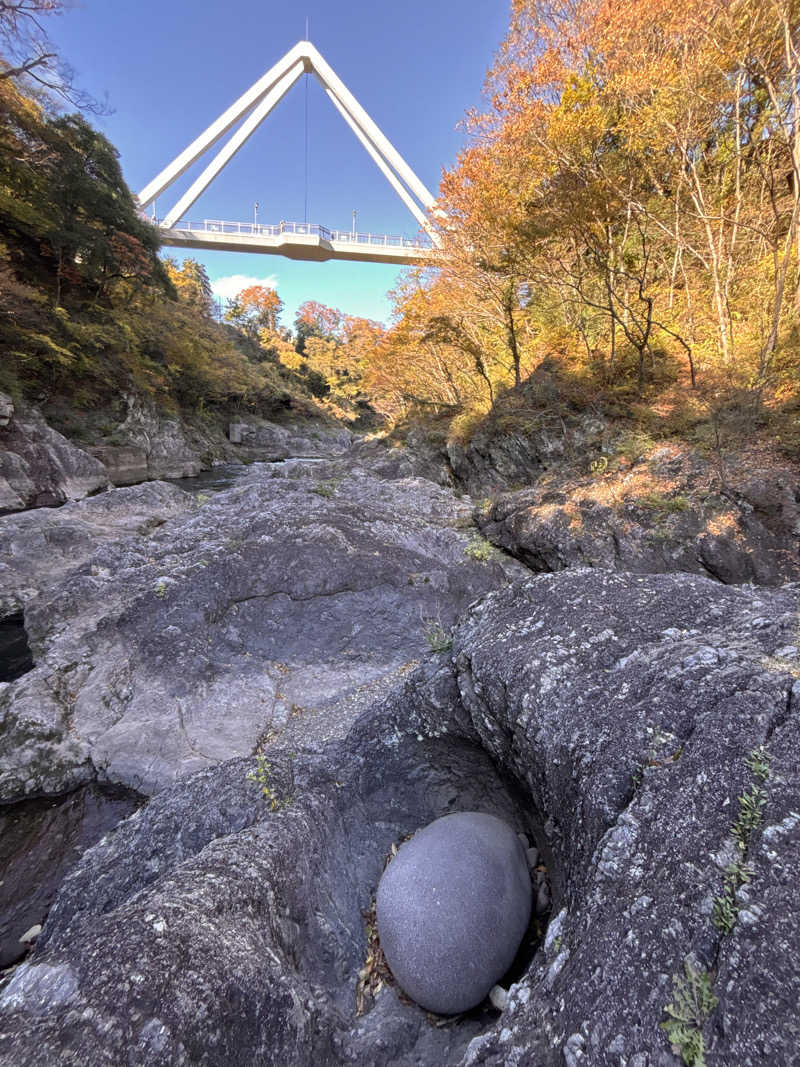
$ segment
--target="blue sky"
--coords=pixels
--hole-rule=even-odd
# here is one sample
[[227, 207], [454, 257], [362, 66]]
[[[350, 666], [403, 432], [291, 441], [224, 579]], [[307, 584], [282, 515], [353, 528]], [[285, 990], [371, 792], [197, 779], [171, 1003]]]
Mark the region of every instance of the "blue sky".
[[[107, 93], [113, 112], [95, 120], [119, 150], [125, 178], [136, 193], [305, 34], [305, 17], [310, 17], [310, 39], [435, 196], [442, 168], [453, 163], [465, 137], [457, 127], [468, 107], [480, 105], [484, 75], [505, 32], [509, 5], [503, 0], [406, 0], [401, 4], [360, 0], [306, 0], [298, 6], [267, 0], [137, 0], [80, 0], [66, 15], [46, 21], [51, 36], [76, 71], [79, 86], [100, 98]], [[305, 194], [304, 161], [306, 82], [309, 114], [309, 221], [349, 230], [355, 208], [360, 231], [415, 234], [417, 225], [312, 77], [302, 78], [189, 212], [192, 218], [252, 220], [254, 202], [259, 202], [258, 221], [303, 220]], [[336, 262], [303, 264], [273, 256], [198, 252], [219, 292], [227, 294], [254, 281], [273, 283], [286, 304], [283, 322], [290, 326], [297, 304], [312, 298], [354, 314], [385, 320], [391, 308], [386, 296], [398, 277], [397, 266]], [[162, 217], [211, 157], [206, 156], [164, 195], [157, 208]]]

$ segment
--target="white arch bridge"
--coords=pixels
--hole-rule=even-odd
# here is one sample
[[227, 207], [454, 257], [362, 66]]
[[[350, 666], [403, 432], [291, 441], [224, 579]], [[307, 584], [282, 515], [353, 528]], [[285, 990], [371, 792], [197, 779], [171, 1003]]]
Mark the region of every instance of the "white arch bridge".
[[[429, 219], [436, 207], [433, 196], [309, 41], [300, 41], [140, 192], [137, 199], [143, 214], [152, 205], [152, 222], [159, 228], [163, 244], [188, 248], [265, 253], [306, 261], [343, 260], [407, 264], [429, 261], [439, 241]], [[303, 74], [314, 74], [327, 95], [421, 228], [419, 235], [412, 238], [395, 235], [332, 230], [318, 224], [289, 222], [269, 224], [204, 219], [201, 223], [187, 220], [186, 213]], [[239, 121], [241, 125], [164, 218], [155, 218], [155, 201]]]

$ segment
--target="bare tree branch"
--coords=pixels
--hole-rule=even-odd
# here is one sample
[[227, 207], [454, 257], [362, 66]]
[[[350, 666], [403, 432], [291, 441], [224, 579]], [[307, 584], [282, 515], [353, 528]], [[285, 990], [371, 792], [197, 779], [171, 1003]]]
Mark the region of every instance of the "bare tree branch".
[[0, 81], [13, 79], [32, 90], [38, 89], [41, 97], [43, 91], [52, 106], [56, 106], [59, 98], [79, 110], [100, 113], [108, 112], [107, 106], [75, 86], [73, 70], [60, 59], [56, 50], [48, 38], [39, 16], [62, 14], [69, 5], [69, 0], [0, 0]]

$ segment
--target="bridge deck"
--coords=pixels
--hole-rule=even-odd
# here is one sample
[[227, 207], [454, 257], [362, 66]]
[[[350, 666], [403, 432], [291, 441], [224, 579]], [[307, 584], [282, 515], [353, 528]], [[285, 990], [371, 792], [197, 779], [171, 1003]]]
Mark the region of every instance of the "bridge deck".
[[209, 220], [198, 222], [180, 222], [168, 228], [151, 219], [159, 229], [164, 245], [213, 250], [236, 251], [281, 255], [292, 259], [308, 261], [345, 260], [407, 265], [423, 263], [432, 259], [432, 243], [426, 238], [410, 239], [399, 236], [330, 230], [320, 225], [283, 222], [277, 225]]

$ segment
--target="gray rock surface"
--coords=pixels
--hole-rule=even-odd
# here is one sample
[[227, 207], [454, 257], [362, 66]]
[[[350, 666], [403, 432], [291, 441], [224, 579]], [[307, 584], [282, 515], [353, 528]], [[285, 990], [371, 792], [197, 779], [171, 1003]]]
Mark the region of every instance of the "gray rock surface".
[[349, 457], [351, 463], [367, 465], [370, 471], [385, 478], [421, 477], [443, 486], [455, 486], [455, 480], [449, 465], [447, 452], [442, 441], [431, 440], [420, 430], [411, 430], [403, 442], [377, 437], [358, 442], [354, 446]]
[[[347, 744], [334, 743], [318, 754], [270, 754], [270, 781], [281, 802], [274, 812], [248, 777], [256, 761], [242, 759], [200, 772], [163, 792], [89, 852], [65, 883], [31, 959], [20, 966], [0, 997], [0, 1064], [33, 1067], [79, 1064], [220, 1065], [312, 1064], [316, 1067], [347, 1063], [386, 1067], [454, 1063], [490, 1018], [479, 1012], [456, 1028], [431, 1026], [424, 1013], [385, 986], [364, 1015], [356, 1016], [356, 985], [366, 957], [364, 913], [374, 893], [385, 856], [394, 842], [455, 807], [481, 808], [524, 830], [530, 829], [485, 754], [471, 743], [433, 735], [424, 715], [388, 711], [357, 726]], [[437, 700], [448, 703], [456, 697], [450, 674], [432, 671]]]
[[0, 392], [0, 427], [6, 427], [9, 423], [14, 413], [14, 406], [12, 398], [5, 394]]
[[555, 571], [576, 565], [648, 573], [684, 571], [707, 575], [726, 583], [754, 582], [771, 586], [800, 578], [800, 473], [789, 468], [753, 470], [723, 486], [705, 459], [677, 448], [664, 447], [626, 472], [570, 479], [499, 495], [477, 519], [485, 536], [536, 571]]
[[22, 957], [27, 949], [21, 938], [28, 930], [43, 923], [59, 885], [83, 852], [139, 806], [142, 799], [120, 790], [110, 790], [91, 785], [63, 797], [22, 802], [16, 805], [0, 805], [0, 914], [0, 970]]
[[380, 880], [377, 896], [377, 919], [381, 945], [395, 979], [409, 996], [429, 1011], [446, 1014], [462, 1013], [479, 1004], [510, 967], [525, 933], [531, 914], [531, 880], [523, 848], [515, 830], [498, 818], [481, 812], [460, 812], [444, 816], [423, 829], [401, 847]]
[[280, 425], [253, 418], [239, 423], [242, 444], [258, 450], [264, 460], [280, 460], [292, 457], [317, 458], [337, 456], [346, 453], [353, 444], [354, 436], [348, 429], [338, 426], [327, 426], [321, 422], [303, 424], [299, 423]]
[[297, 744], [343, 735], [358, 713], [427, 651], [430, 627], [448, 628], [470, 601], [521, 571], [520, 565], [503, 559], [475, 560], [467, 553], [474, 535], [469, 506], [423, 479], [384, 481], [361, 471], [320, 479], [313, 468], [276, 478], [264, 467], [252, 470], [245, 485], [218, 494], [197, 509], [164, 523], [149, 535], [101, 545], [77, 570], [26, 605], [25, 620], [36, 667], [0, 693], [0, 797], [6, 800], [69, 789], [96, 776], [151, 794], [178, 776], [223, 759], [252, 752], [258, 740], [280, 736]]
[[0, 515], [33, 507], [58, 505], [68, 500], [77, 500], [109, 485], [107, 471], [98, 460], [73, 444], [47, 424], [35, 408], [15, 408], [5, 396], [0, 412]]
[[[70, 1064], [388, 1064], [679, 1067], [681, 1033], [659, 1027], [685, 990], [687, 967], [708, 1003], [683, 1038], [702, 1036], [708, 1067], [797, 1063], [800, 929], [795, 873], [800, 868], [798, 586], [775, 590], [728, 586], [686, 574], [634, 576], [583, 569], [517, 582], [474, 603], [456, 630], [451, 655], [429, 661], [340, 741], [308, 753], [269, 752], [268, 782], [276, 809], [245, 776], [255, 761], [240, 760], [204, 770], [164, 791], [88, 853], [64, 884], [30, 961], [20, 967], [0, 998], [0, 1064], [55, 1067]], [[441, 1029], [385, 987], [365, 1015], [354, 1016], [354, 993], [367, 948], [363, 918], [391, 844], [454, 809], [491, 812], [528, 834], [548, 869], [555, 901], [546, 937], [512, 987], [502, 1015], [471, 1013]]]
[[173, 416], [158, 411], [135, 396], [127, 396], [127, 416], [115, 429], [109, 440], [94, 444], [89, 450], [107, 467], [111, 481], [116, 485], [125, 485], [149, 479], [192, 477], [211, 466], [213, 461], [260, 460], [280, 460], [290, 457], [329, 457], [344, 454], [353, 442], [353, 435], [345, 428], [319, 420], [297, 420], [281, 425], [254, 416], [237, 422], [239, 444], [227, 440], [216, 426]]
[[46, 588], [53, 586], [83, 565], [101, 544], [133, 537], [146, 538], [166, 521], [195, 510], [198, 506], [193, 496], [162, 481], [144, 485], [110, 490], [93, 497], [54, 508], [41, 508], [0, 517], [0, 617], [21, 610]]
[[[501, 1024], [474, 1044], [464, 1063], [608, 1064], [677, 1064], [659, 1024], [683, 988], [687, 961], [720, 1003], [696, 1027], [703, 1033], [709, 1066], [796, 1062], [800, 977], [793, 962], [800, 947], [800, 911], [787, 872], [800, 862], [800, 822], [797, 818], [800, 669], [797, 650], [799, 588], [772, 591], [722, 586], [690, 575], [632, 576], [580, 570], [536, 579], [490, 598], [471, 611], [457, 633], [453, 649], [462, 700], [489, 753], [526, 791], [534, 808], [542, 813], [557, 924], [551, 924], [543, 951], [513, 992]], [[743, 797], [758, 798], [759, 812], [744, 832]], [[729, 931], [720, 926], [720, 903], [733, 883]], [[746, 864], [748, 882], [730, 882], [736, 861]], [[765, 760], [769, 768], [765, 782], [753, 768]]]
[[126, 395], [127, 415], [115, 429], [110, 442], [93, 445], [90, 450], [107, 468], [111, 480], [117, 487], [151, 479], [190, 477], [211, 466], [212, 459], [219, 454], [220, 444], [211, 427], [205, 430], [188, 424], [176, 416], [170, 416], [157, 410], [134, 395]]

